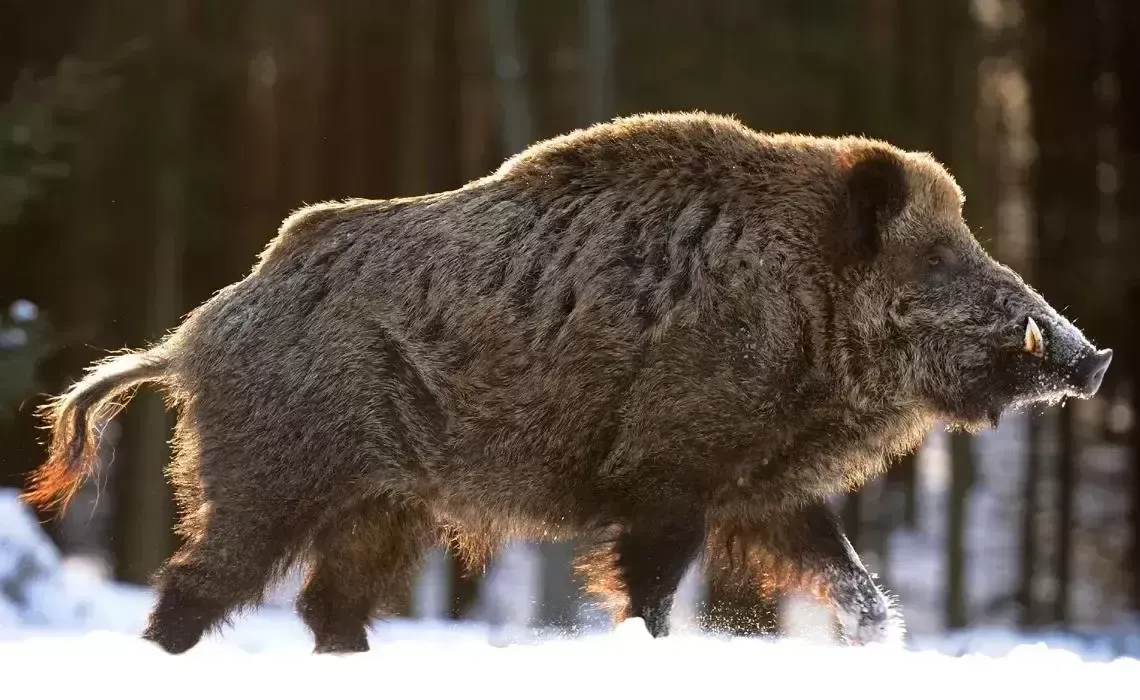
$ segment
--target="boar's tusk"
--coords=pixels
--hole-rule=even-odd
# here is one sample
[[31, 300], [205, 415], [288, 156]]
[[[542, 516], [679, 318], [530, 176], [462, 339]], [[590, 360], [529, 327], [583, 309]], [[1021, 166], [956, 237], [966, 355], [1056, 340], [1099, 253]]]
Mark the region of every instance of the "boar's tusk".
[[1024, 350], [1029, 353], [1038, 357], [1044, 357], [1044, 341], [1042, 335], [1038, 326], [1032, 317], [1028, 317], [1024, 338]]

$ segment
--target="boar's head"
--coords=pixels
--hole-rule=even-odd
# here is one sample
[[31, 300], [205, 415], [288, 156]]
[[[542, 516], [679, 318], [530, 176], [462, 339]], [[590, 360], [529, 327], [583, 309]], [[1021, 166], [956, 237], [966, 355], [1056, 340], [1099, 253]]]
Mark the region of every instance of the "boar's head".
[[924, 405], [940, 419], [972, 429], [996, 424], [1006, 410], [1037, 403], [1055, 403], [1067, 397], [1090, 398], [1098, 391], [1113, 355], [1112, 349], [1097, 349], [1083, 333], [1010, 268], [997, 262], [980, 246], [962, 217], [962, 192], [948, 172], [928, 155], [903, 152], [878, 143], [861, 142], [839, 156], [845, 186], [832, 248], [844, 290], [851, 290], [845, 305], [864, 348], [878, 362], [894, 365], [880, 370], [895, 390]]

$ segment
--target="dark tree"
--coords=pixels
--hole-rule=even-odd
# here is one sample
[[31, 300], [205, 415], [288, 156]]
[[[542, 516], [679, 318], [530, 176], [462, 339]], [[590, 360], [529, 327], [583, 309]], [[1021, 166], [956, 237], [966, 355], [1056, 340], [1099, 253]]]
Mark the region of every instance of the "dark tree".
[[[1095, 3], [1054, 3], [1026, 2], [1026, 70], [1033, 103], [1034, 134], [1038, 156], [1032, 171], [1037, 227], [1037, 286], [1059, 309], [1083, 302], [1081, 285], [1088, 286], [1097, 246], [1095, 235], [1099, 197], [1096, 174], [1098, 159], [1096, 135], [1099, 125], [1094, 89], [1098, 73], [1098, 26]], [[1078, 466], [1072, 412], [1066, 407], [1060, 412], [1057, 472], [1057, 556], [1055, 562], [1057, 593], [1052, 610], [1054, 620], [1063, 624], [1069, 620], [1068, 598], [1072, 576], [1073, 518]]]
[[1140, 307], [1140, 53], [1135, 40], [1140, 34], [1140, 4], [1129, 0], [1111, 0], [1107, 5], [1104, 20], [1111, 31], [1111, 68], [1115, 78], [1116, 96], [1114, 119], [1117, 147], [1119, 235], [1125, 246], [1117, 261], [1121, 271], [1121, 283], [1125, 290], [1124, 302], [1117, 307], [1118, 321], [1126, 336], [1121, 343], [1122, 356], [1119, 371], [1130, 382], [1131, 426], [1130, 474], [1132, 482], [1131, 503], [1131, 550], [1126, 566], [1131, 575], [1131, 597], [1133, 610], [1140, 611], [1140, 318], [1137, 311]]

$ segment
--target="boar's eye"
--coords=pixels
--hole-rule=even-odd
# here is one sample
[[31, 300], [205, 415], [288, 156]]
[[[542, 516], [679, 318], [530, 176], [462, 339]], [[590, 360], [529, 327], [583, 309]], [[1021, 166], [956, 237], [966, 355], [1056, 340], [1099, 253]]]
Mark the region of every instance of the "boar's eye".
[[928, 281], [936, 281], [944, 279], [954, 268], [956, 261], [956, 257], [951, 249], [943, 245], [937, 245], [928, 249], [921, 257], [921, 268]]
[[954, 261], [954, 256], [952, 251], [942, 245], [932, 247], [927, 252], [925, 258], [925, 263], [927, 268], [933, 270], [937, 270], [950, 267]]

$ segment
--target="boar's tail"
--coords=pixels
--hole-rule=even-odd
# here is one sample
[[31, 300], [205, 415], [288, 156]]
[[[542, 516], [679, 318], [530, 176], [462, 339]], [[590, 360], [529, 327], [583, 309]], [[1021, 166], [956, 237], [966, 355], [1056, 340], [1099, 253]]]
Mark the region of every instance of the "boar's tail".
[[64, 509], [95, 466], [102, 429], [124, 406], [125, 402], [114, 402], [116, 398], [144, 382], [160, 379], [166, 376], [169, 363], [167, 358], [157, 350], [116, 355], [101, 361], [90, 367], [86, 375], [66, 392], [43, 406], [38, 413], [51, 432], [47, 459], [32, 475], [28, 489], [21, 496], [21, 500], [36, 507]]

